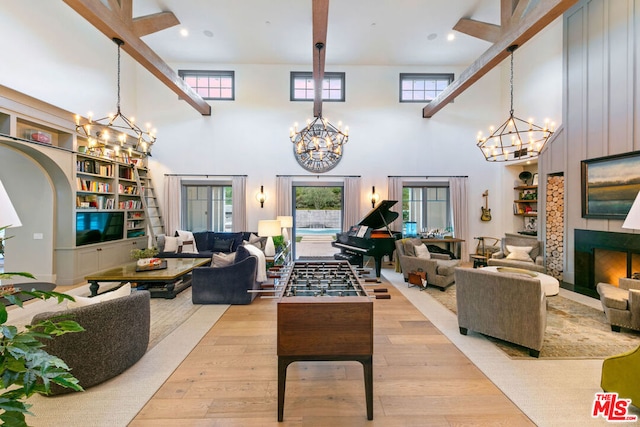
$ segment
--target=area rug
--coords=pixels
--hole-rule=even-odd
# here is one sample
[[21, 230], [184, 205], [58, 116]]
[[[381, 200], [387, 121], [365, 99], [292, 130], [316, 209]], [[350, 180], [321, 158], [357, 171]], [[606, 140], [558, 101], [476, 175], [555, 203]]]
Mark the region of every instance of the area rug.
[[[540, 353], [540, 358], [557, 359], [600, 359], [636, 348], [640, 345], [640, 332], [623, 329], [620, 333], [612, 332], [603, 311], [595, 309], [556, 294], [556, 296], [547, 297], [547, 324], [543, 346]], [[431, 287], [424, 291], [449, 310], [456, 314], [456, 301], [455, 284], [444, 291]], [[516, 359], [522, 358], [527, 359], [531, 358], [526, 348], [490, 337], [486, 337], [511, 358]]]
[[[29, 425], [36, 427], [86, 427], [126, 427], [134, 417], [227, 309], [229, 305], [204, 305], [194, 306], [191, 302], [191, 288], [187, 288], [174, 299], [151, 298], [151, 322], [149, 347], [144, 357], [123, 373], [99, 385], [92, 387], [81, 393], [71, 393], [52, 397], [32, 396], [27, 403], [33, 404], [31, 410], [34, 415], [27, 418]], [[55, 310], [48, 301], [37, 301], [38, 304], [43, 303], [44, 307], [27, 304], [23, 310], [14, 310], [12, 318], [23, 317], [29, 322], [34, 312], [40, 312], [44, 308], [48, 311]], [[65, 292], [70, 294], [84, 296], [88, 295], [88, 285]]]

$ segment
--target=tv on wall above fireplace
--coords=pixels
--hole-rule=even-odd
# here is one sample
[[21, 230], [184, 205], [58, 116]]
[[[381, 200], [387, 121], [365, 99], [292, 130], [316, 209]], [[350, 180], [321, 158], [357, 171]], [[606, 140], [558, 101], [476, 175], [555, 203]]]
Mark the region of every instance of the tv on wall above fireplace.
[[581, 161], [582, 183], [582, 218], [617, 219], [624, 220], [630, 209], [640, 189], [640, 151], [585, 160]]

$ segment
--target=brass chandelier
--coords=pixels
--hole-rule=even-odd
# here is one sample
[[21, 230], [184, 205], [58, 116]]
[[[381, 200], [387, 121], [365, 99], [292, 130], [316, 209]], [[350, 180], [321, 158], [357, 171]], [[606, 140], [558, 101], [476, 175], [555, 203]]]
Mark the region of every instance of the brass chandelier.
[[117, 152], [122, 148], [139, 152], [150, 156], [150, 151], [151, 147], [156, 140], [156, 130], [151, 128], [150, 124], [146, 123], [146, 130], [141, 129], [135, 122], [135, 118], [129, 118], [121, 112], [120, 101], [120, 73], [121, 47], [125, 42], [118, 38], [112, 38], [113, 42], [117, 44], [117, 109], [115, 114], [110, 114], [106, 117], [98, 119], [93, 119], [92, 113], [88, 113], [88, 121], [82, 124], [79, 116], [75, 115], [76, 129], [75, 131], [88, 138], [89, 148], [110, 146]]
[[537, 157], [554, 131], [554, 124], [547, 119], [542, 127], [533, 123], [533, 119], [523, 120], [514, 115], [513, 100], [513, 53], [519, 46], [513, 45], [506, 49], [510, 54], [510, 111], [508, 119], [497, 128], [489, 127], [491, 134], [486, 138], [480, 130], [477, 139], [477, 145], [481, 150], [486, 160], [498, 162], [520, 160]]

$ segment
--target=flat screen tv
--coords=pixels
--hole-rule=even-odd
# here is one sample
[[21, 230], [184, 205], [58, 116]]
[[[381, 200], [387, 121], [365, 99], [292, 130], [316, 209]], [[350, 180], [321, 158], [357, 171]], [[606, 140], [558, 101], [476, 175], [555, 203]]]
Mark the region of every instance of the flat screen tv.
[[99, 212], [94, 211], [90, 212], [76, 212], [76, 246], [80, 246], [90, 244], [122, 239], [124, 235], [124, 212]]

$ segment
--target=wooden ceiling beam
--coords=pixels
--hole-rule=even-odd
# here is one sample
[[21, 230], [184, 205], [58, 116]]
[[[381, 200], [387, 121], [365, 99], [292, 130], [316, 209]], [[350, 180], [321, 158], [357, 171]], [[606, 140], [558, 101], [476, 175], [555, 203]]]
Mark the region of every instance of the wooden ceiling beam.
[[327, 34], [328, 20], [329, 0], [313, 0], [312, 5], [312, 20], [313, 24], [312, 41], [313, 67], [314, 93], [314, 117], [318, 117], [322, 115], [322, 88], [323, 84]]
[[[579, 0], [539, 0], [536, 5], [530, 8], [518, 22], [512, 22], [509, 30], [504, 33], [499, 40], [486, 51], [439, 95], [423, 108], [423, 118], [430, 118], [467, 89], [496, 66], [509, 55], [506, 49], [513, 44], [521, 46], [533, 37], [555, 19], [575, 4]], [[521, 9], [520, 4], [516, 6], [515, 12]]]
[[180, 24], [180, 23], [176, 16], [171, 12], [161, 12], [137, 18], [132, 20], [133, 32], [137, 37], [142, 37]]
[[[64, 2], [110, 39], [116, 37], [125, 42], [121, 48], [182, 99], [203, 115], [211, 115], [211, 106], [179, 77], [177, 73], [137, 36], [132, 25], [123, 16], [128, 15], [132, 0], [121, 0], [116, 9], [110, 9], [99, 0], [64, 0]], [[109, 0], [109, 5], [113, 8], [114, 0]]]
[[502, 27], [497, 25], [474, 20], [467, 18], [461, 18], [452, 29], [462, 33], [493, 43], [497, 42], [500, 38], [502, 34]]

